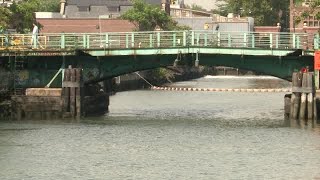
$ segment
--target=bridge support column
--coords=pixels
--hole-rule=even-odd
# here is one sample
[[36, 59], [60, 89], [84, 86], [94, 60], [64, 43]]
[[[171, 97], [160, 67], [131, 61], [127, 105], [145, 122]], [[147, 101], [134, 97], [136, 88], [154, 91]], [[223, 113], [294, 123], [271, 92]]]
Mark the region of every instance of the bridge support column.
[[195, 63], [195, 67], [199, 67], [199, 51], [197, 51], [196, 56]]

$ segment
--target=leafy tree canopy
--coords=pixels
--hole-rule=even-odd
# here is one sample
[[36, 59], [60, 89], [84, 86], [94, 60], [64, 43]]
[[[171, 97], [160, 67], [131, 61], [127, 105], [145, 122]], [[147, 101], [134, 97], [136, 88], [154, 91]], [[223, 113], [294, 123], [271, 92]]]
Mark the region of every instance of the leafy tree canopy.
[[124, 13], [121, 17], [123, 19], [129, 20], [130, 22], [134, 23], [138, 31], [152, 31], [156, 29], [158, 27], [162, 29], [163, 30], [175, 30], [188, 29], [188, 27], [182, 26], [178, 26], [176, 22], [165, 12], [160, 9], [160, 7], [155, 6], [148, 4], [147, 4], [142, 0], [133, 0], [133, 8], [132, 8]]
[[7, 29], [9, 22], [11, 14], [11, 12], [8, 8], [2, 7], [0, 5], [0, 18], [1, 16], [0, 21], [0, 33], [4, 31], [4, 29]]
[[201, 6], [196, 4], [192, 4], [191, 7], [189, 5], [185, 5], [186, 10], [187, 9], [190, 9], [198, 11], [208, 11]]
[[13, 3], [9, 8], [3, 7], [0, 9], [0, 13], [1, 17], [0, 24], [3, 28], [13, 28], [17, 30], [18, 32], [23, 33], [29, 32], [32, 27], [33, 22], [35, 21], [34, 12], [57, 12], [59, 11], [60, 1], [58, 0], [26, 0], [15, 3]]
[[226, 15], [229, 13], [233, 13], [238, 14], [242, 16], [249, 16], [254, 18], [255, 20], [255, 25], [277, 25], [275, 24], [280, 23], [283, 25], [287, 26], [288, 21], [287, 13], [288, 15], [289, 9], [289, 0], [234, 0], [218, 0], [218, 1], [222, 2], [223, 5], [221, 5], [219, 10], [222, 15]]

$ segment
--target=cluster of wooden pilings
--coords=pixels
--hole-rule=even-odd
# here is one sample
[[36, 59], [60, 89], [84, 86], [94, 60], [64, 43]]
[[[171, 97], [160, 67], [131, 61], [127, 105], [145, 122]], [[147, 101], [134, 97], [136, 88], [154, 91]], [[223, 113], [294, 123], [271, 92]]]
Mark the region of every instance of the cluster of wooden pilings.
[[72, 68], [70, 65], [69, 68], [65, 69], [63, 82], [62, 85], [62, 107], [63, 117], [75, 117], [79, 118], [81, 117], [82, 105], [82, 99], [83, 95], [82, 91], [83, 87], [82, 78], [82, 70], [78, 68]]
[[314, 72], [294, 72], [292, 76], [292, 95], [285, 95], [285, 119], [289, 121], [292, 126], [297, 125], [305, 124], [314, 125], [318, 118], [317, 111], [317, 106], [315, 94]]

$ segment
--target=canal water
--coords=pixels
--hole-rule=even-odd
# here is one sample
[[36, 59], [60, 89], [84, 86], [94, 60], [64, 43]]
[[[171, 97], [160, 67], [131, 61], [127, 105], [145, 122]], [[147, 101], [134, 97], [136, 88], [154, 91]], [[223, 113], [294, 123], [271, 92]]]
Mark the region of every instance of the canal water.
[[[283, 120], [283, 101], [284, 93], [195, 92], [139, 90], [118, 93], [111, 97], [110, 113], [104, 117], [90, 118], [79, 121], [64, 121], [60, 120], [50, 121], [0, 122], [0, 180], [20, 179], [149, 179], [268, 179], [320, 179], [320, 128], [295, 128], [286, 126]], [[286, 88], [291, 85], [284, 81], [269, 77], [214, 77], [209, 76], [195, 80], [171, 84], [170, 86], [190, 87], [231, 88]]]

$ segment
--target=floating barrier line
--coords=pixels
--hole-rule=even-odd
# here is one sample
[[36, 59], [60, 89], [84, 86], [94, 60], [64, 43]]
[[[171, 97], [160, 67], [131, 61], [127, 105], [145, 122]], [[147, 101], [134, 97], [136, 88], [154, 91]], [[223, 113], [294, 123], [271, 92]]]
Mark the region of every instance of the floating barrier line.
[[151, 89], [154, 90], [174, 91], [200, 91], [217, 92], [246, 92], [250, 93], [261, 92], [263, 93], [268, 92], [291, 92], [291, 87], [290, 89], [286, 88], [274, 89], [252, 89], [234, 88], [195, 88], [177, 87], [165, 87], [151, 86]]

